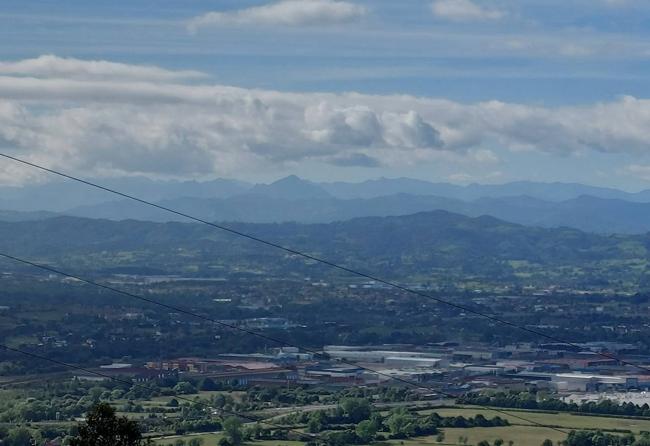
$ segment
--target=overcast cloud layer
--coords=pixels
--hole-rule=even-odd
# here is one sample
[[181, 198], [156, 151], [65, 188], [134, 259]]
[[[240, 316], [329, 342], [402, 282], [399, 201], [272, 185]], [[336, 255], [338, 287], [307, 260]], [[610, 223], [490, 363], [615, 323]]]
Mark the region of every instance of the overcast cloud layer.
[[[443, 99], [356, 94], [294, 93], [230, 87], [205, 80], [195, 83], [201, 73], [98, 61], [88, 61], [47, 56], [36, 59], [0, 62], [0, 145], [7, 151], [53, 167], [97, 175], [144, 174], [162, 176], [235, 175], [242, 170], [294, 165], [307, 160], [338, 166], [396, 167], [444, 159], [469, 160], [488, 165], [499, 161], [492, 148], [561, 154], [600, 152], [645, 154], [650, 136], [650, 101], [631, 97], [579, 107], [567, 106], [551, 108], [493, 101], [465, 104]], [[20, 182], [28, 172], [18, 172], [3, 164], [3, 181]], [[190, 77], [193, 83], [179, 82]]]

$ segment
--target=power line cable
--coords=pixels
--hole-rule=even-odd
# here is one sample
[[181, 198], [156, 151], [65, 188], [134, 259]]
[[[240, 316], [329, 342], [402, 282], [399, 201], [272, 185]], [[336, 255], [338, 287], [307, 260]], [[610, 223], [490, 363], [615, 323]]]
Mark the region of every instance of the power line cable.
[[[0, 256], [10, 260], [30, 266], [52, 273], [76, 280], [83, 283], [133, 298], [209, 322], [250, 335], [282, 345], [296, 348], [314, 355], [320, 355], [321, 353], [313, 349], [240, 327], [173, 305], [166, 304], [152, 299], [78, 276], [49, 266], [43, 265], [21, 258], [0, 252]], [[428, 386], [367, 367], [359, 365], [341, 358], [334, 358], [337, 362], [367, 371], [413, 387], [436, 392], [446, 397], [455, 399], [457, 396], [433, 387]], [[567, 432], [553, 427], [547, 426], [529, 419], [489, 406], [477, 406], [489, 410], [527, 422], [537, 426], [552, 429], [567, 435]]]
[[[0, 153], [1, 157], [71, 180], [81, 183], [85, 185], [141, 203], [212, 227], [286, 252], [348, 273], [386, 285], [398, 290], [434, 301], [489, 320], [493, 322], [523, 331], [552, 341], [579, 349], [584, 349], [576, 343], [508, 321], [499, 317], [476, 310], [414, 289], [389, 280], [385, 279], [344, 266], [325, 259], [296, 250], [223, 225], [205, 220], [195, 216], [98, 184], [87, 180], [3, 153]], [[607, 359], [614, 360], [624, 365], [631, 366], [650, 373], [650, 369], [637, 364], [626, 361], [606, 352], [600, 352], [587, 349], [591, 352]]]
[[[129, 381], [104, 373], [65, 362], [15, 348], [0, 343], [0, 348], [11, 352], [16, 353], [36, 359], [46, 361], [60, 366], [90, 374], [134, 387], [140, 387], [150, 391], [150, 388], [142, 384], [135, 382]], [[252, 422], [260, 423], [268, 425], [272, 427], [295, 433], [305, 438], [313, 439], [319, 436], [313, 434], [309, 434], [274, 423], [269, 422], [236, 412], [218, 408], [217, 410], [230, 415], [240, 417], [248, 420]], [[177, 395], [173, 397], [178, 400], [186, 401], [194, 405], [203, 406], [210, 410], [216, 409], [213, 406], [200, 400], [195, 400]]]

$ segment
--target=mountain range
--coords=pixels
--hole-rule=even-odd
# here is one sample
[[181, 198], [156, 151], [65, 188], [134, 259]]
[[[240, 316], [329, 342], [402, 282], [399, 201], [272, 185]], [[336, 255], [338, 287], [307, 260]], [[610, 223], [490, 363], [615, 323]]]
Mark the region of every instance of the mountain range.
[[[359, 183], [317, 183], [290, 176], [269, 184], [254, 184], [224, 179], [202, 182], [158, 181], [140, 178], [99, 181], [104, 185], [207, 220], [261, 223], [295, 222], [302, 223], [326, 223], [368, 216], [395, 216], [435, 210], [443, 210], [473, 217], [488, 215], [510, 222], [539, 227], [570, 227], [597, 233], [641, 233], [650, 231], [650, 190], [632, 193], [619, 190], [571, 183], [551, 183], [517, 182], [498, 185], [484, 185], [474, 184], [463, 186], [404, 178], [371, 180]], [[120, 220], [129, 219], [162, 222], [184, 220], [180, 217], [128, 200], [116, 200], [113, 195], [70, 182], [58, 182], [21, 188], [0, 188], [0, 221], [25, 221], [60, 215]]]

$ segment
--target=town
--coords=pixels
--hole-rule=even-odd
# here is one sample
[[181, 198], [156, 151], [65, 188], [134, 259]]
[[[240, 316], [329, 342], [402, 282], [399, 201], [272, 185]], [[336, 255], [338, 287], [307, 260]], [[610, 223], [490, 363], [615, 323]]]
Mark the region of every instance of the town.
[[[643, 369], [650, 368], [650, 355], [639, 355], [635, 345], [606, 342], [582, 344], [583, 351], [576, 351], [573, 346], [551, 345], [533, 347], [529, 344], [510, 345], [495, 349], [485, 345], [459, 345], [450, 341], [417, 348], [411, 345], [349, 346], [324, 346], [318, 354], [304, 353], [294, 347], [277, 348], [265, 353], [242, 354], [226, 353], [213, 358], [186, 357], [153, 361], [137, 366], [130, 364], [106, 364], [98, 368], [105, 374], [130, 377], [139, 382], [173, 376], [179, 380], [198, 380], [208, 378], [216, 383], [238, 386], [280, 387], [303, 386], [334, 387], [390, 385], [411, 383], [429, 399], [443, 399], [486, 389], [503, 392], [544, 391], [564, 401], [578, 403], [591, 401], [610, 400], [622, 403], [634, 402], [640, 406], [650, 403], [650, 371], [643, 374]], [[94, 379], [94, 375], [76, 375], [82, 379]], [[616, 355], [616, 359], [609, 359], [603, 355]]]
[[[406, 408], [411, 411], [472, 419], [478, 415], [506, 420], [510, 425], [445, 427], [446, 434], [478, 440], [529, 438], [523, 445], [536, 445], [549, 438], [558, 442], [566, 437], [543, 426], [601, 429], [597, 416], [612, 417], [604, 429], [615, 433], [623, 419], [630, 425], [622, 430], [639, 436], [650, 424], [650, 350], [647, 343], [649, 303], [645, 295], [611, 295], [608, 290], [574, 290], [516, 286], [491, 289], [461, 288], [434, 290], [419, 284], [412, 285], [476, 312], [505, 314], [520, 326], [542, 335], [488, 323], [482, 318], [436, 302], [401, 294], [378, 283], [314, 278], [279, 279], [229, 276], [210, 278], [109, 275], [101, 280], [161, 300], [178, 311], [103, 292], [74, 280], [8, 269], [2, 277], [6, 298], [0, 312], [5, 337], [14, 347], [79, 364], [83, 370], [73, 370], [10, 353], [2, 365], [1, 388], [43, 400], [45, 407], [27, 403], [20, 413], [12, 406], [0, 407], [0, 423], [29, 422], [33, 426], [50, 426], [51, 441], [63, 441], [70, 426], [93, 401], [106, 400], [134, 418], [142, 419], [148, 435], [161, 445], [178, 440], [223, 438], [213, 417], [228, 418], [223, 409], [240, 411], [261, 420], [280, 420], [284, 426], [302, 426], [295, 412], [328, 413], [344, 400], [361, 398], [381, 413]], [[525, 410], [539, 426], [522, 427], [517, 410]], [[215, 409], [197, 411], [186, 404], [189, 396]], [[75, 403], [61, 397], [74, 388], [78, 395]], [[555, 342], [540, 335], [560, 336], [570, 342]], [[284, 432], [285, 441], [299, 440]], [[200, 423], [186, 421], [189, 413]], [[53, 299], [44, 297], [60, 289]], [[49, 385], [62, 390], [47, 392]], [[37, 311], [31, 302], [40, 301]], [[193, 296], [188, 307], [186, 295]]]

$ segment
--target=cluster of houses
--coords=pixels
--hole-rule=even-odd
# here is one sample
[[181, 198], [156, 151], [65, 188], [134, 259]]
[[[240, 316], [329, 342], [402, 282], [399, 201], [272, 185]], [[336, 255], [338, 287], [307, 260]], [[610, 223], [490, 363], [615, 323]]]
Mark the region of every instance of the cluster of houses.
[[[298, 348], [279, 348], [263, 354], [224, 354], [211, 358], [186, 357], [153, 361], [137, 368], [129, 364], [115, 364], [102, 368], [103, 373], [129, 375], [140, 381], [172, 375], [209, 378], [213, 381], [239, 385], [276, 386], [307, 385], [343, 386], [358, 385], [375, 385], [408, 381], [427, 384], [427, 388], [438, 389], [446, 394], [458, 394], [471, 390], [490, 388], [501, 390], [545, 389], [560, 394], [580, 392], [625, 391], [650, 389], [650, 373], [644, 374], [628, 363], [650, 366], [650, 358], [636, 354], [636, 347], [630, 344], [598, 343], [580, 346], [520, 344], [498, 348], [482, 345], [463, 346], [453, 343], [442, 343], [423, 346], [397, 345], [367, 346], [324, 346], [318, 354], [301, 352]], [[624, 363], [606, 356], [613, 355], [624, 359]], [[604, 358], [599, 352], [605, 352]]]

